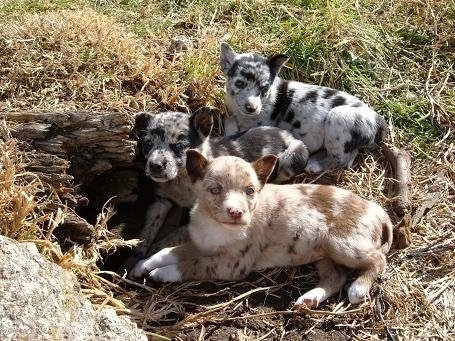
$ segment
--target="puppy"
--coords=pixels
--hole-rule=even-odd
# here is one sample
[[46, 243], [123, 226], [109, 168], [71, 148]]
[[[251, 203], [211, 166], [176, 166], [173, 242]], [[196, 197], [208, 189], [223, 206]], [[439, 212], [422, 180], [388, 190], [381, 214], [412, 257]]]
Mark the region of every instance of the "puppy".
[[191, 115], [179, 112], [141, 113], [137, 115], [135, 128], [140, 152], [145, 159], [145, 174], [157, 183], [156, 190], [156, 201], [148, 208], [145, 225], [140, 236], [144, 241], [137, 250], [135, 258], [144, 258], [149, 247], [163, 224], [167, 214], [172, 206], [172, 202], [182, 207], [192, 207], [195, 201], [191, 183], [186, 173], [185, 165], [186, 151], [191, 148], [196, 148], [209, 158], [225, 155], [234, 155], [251, 161], [268, 154], [274, 154], [278, 156], [278, 165], [274, 173], [274, 182], [280, 182], [287, 181], [304, 171], [308, 157], [308, 151], [302, 141], [296, 139], [288, 132], [275, 127], [260, 127], [230, 136], [217, 138], [209, 136], [214, 124], [213, 116], [205, 109]]
[[220, 66], [226, 77], [225, 90], [225, 101], [230, 115], [225, 122], [226, 135], [260, 125], [276, 126], [289, 131], [297, 138], [303, 141], [311, 154], [305, 171], [316, 173], [336, 167], [351, 167], [360, 148], [375, 149], [380, 142], [387, 128], [386, 121], [372, 109], [356, 97], [344, 92], [324, 87], [281, 79], [277, 74], [289, 57], [280, 54], [267, 57], [252, 53], [237, 54], [227, 43], [221, 43]]
[[223, 156], [210, 161], [198, 152], [190, 149], [187, 153], [186, 168], [194, 186], [197, 202], [192, 210], [189, 231], [191, 241], [180, 246], [164, 249], [137, 264], [130, 274], [134, 279], [146, 275], [155, 281], [172, 282], [191, 280], [234, 280], [244, 278], [252, 271], [274, 267], [300, 265], [316, 261], [320, 279], [318, 286], [299, 297], [295, 304], [313, 308], [341, 289], [346, 281], [345, 267], [358, 270], [358, 277], [350, 286], [348, 292], [349, 301], [354, 304], [364, 301], [368, 296], [372, 284], [385, 268], [387, 254], [392, 244], [392, 224], [386, 212], [376, 203], [366, 200], [349, 191], [331, 186], [302, 184], [284, 185], [265, 184], [276, 163], [276, 156], [266, 156], [251, 164], [237, 157]]

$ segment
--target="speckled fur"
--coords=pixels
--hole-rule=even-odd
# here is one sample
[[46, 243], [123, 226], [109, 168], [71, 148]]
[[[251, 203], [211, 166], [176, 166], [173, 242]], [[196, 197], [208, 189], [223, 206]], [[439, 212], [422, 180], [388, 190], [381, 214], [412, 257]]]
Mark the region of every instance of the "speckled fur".
[[166, 248], [137, 264], [130, 275], [135, 278], [146, 275], [157, 281], [212, 280], [232, 280], [244, 278], [252, 271], [281, 266], [295, 266], [316, 261], [320, 279], [319, 285], [297, 299], [296, 305], [304, 305], [313, 308], [342, 288], [347, 278], [344, 267], [358, 270], [358, 276], [348, 289], [348, 296], [351, 303], [359, 303], [367, 299], [372, 283], [384, 269], [392, 240], [392, 224], [386, 212], [376, 203], [366, 200], [349, 191], [331, 186], [303, 184], [285, 185], [265, 184], [276, 160], [274, 156], [266, 156], [252, 164], [234, 156], [223, 156], [209, 161], [196, 151], [189, 151], [187, 155], [187, 171], [194, 182], [194, 190], [198, 199], [191, 213], [191, 221], [189, 227], [191, 242], [172, 248]]
[[163, 223], [172, 205], [170, 201], [182, 207], [192, 207], [195, 201], [192, 187], [185, 170], [186, 151], [191, 148], [197, 148], [207, 157], [211, 158], [223, 155], [234, 155], [252, 161], [264, 155], [273, 154], [278, 155], [279, 161], [274, 182], [288, 181], [296, 175], [303, 172], [308, 158], [308, 151], [302, 141], [296, 139], [288, 132], [275, 127], [260, 127], [228, 137], [214, 138], [209, 136], [214, 123], [211, 114], [204, 109], [192, 115], [180, 112], [141, 113], [136, 116], [136, 133], [138, 137], [138, 148], [145, 159], [145, 174], [157, 183], [156, 193], [157, 197], [155, 201], [148, 209], [144, 226], [140, 238], [145, 241], [137, 248], [135, 258], [144, 257]]
[[298, 139], [303, 140], [311, 155], [306, 168], [308, 172], [318, 172], [337, 167], [351, 167], [360, 148], [375, 149], [388, 128], [385, 120], [372, 109], [356, 97], [344, 92], [325, 87], [281, 79], [278, 74], [282, 66], [289, 59], [284, 55], [280, 54], [267, 57], [252, 53], [237, 54], [227, 43], [221, 43], [220, 66], [226, 77], [225, 90], [225, 100], [230, 115], [225, 122], [225, 130], [227, 135], [259, 125], [267, 125], [276, 126], [289, 131]]

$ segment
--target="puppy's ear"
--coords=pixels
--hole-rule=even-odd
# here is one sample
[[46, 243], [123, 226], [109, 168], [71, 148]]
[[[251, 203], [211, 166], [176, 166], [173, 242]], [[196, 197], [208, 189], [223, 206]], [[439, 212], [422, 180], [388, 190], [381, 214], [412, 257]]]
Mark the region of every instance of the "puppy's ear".
[[271, 71], [271, 73], [274, 77], [278, 74], [284, 64], [288, 61], [289, 57], [283, 54], [278, 54], [268, 57], [267, 61]]
[[193, 124], [196, 129], [197, 130], [201, 133], [202, 137], [208, 137], [210, 134], [212, 130], [214, 124], [214, 120], [209, 108], [204, 108], [199, 109], [194, 115]]
[[220, 46], [220, 67], [223, 73], [227, 75], [227, 73], [234, 63], [237, 54], [228, 43], [222, 42]]
[[199, 179], [202, 179], [204, 175], [209, 162], [204, 156], [197, 151], [193, 149], [189, 149], [186, 153], [186, 166], [187, 172], [192, 182], [194, 182]]
[[134, 116], [135, 120], [134, 131], [137, 138], [139, 138], [146, 134], [145, 133], [148, 125], [148, 123], [151, 117], [151, 114], [147, 113], [139, 113]]
[[255, 170], [259, 180], [263, 186], [265, 184], [272, 173], [274, 169], [277, 162], [277, 157], [274, 155], [267, 155], [252, 163], [253, 167]]

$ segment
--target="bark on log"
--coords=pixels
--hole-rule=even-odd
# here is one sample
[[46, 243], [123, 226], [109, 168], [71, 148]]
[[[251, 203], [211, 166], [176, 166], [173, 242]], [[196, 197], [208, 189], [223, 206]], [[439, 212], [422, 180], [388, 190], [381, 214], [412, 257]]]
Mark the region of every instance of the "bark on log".
[[397, 215], [402, 218], [399, 224], [397, 233], [398, 247], [401, 249], [410, 245], [412, 241], [411, 236], [412, 218], [411, 220], [412, 197], [411, 163], [411, 155], [407, 151], [399, 149], [395, 147], [390, 147], [383, 144], [382, 149], [385, 156], [392, 166], [394, 177], [396, 181], [394, 189], [397, 199], [394, 205], [394, 210]]
[[23, 158], [26, 163], [25, 169], [36, 175], [45, 185], [46, 194], [53, 193], [57, 195], [58, 200], [49, 205], [48, 210], [54, 210], [60, 207], [68, 212], [60, 228], [63, 235], [75, 241], [90, 241], [94, 232], [94, 227], [85, 220], [74, 213], [74, 208], [87, 205], [88, 199], [79, 193], [79, 185], [89, 183], [98, 175], [116, 166], [132, 166], [134, 158], [136, 142], [129, 138], [134, 126], [134, 118], [130, 115], [123, 113], [106, 112], [102, 113], [78, 112], [67, 112], [63, 113], [51, 112], [38, 113], [34, 112], [2, 112], [0, 118], [6, 121], [13, 137], [24, 142], [19, 144]]
[[39, 150], [60, 157], [71, 162], [71, 173], [77, 181], [83, 183], [91, 180], [95, 176], [111, 168], [115, 165], [130, 165], [134, 158], [136, 142], [128, 139], [133, 128], [134, 118], [130, 115], [123, 113], [106, 112], [102, 113], [76, 112], [52, 113], [16, 112], [0, 113], [0, 118], [4, 118], [8, 122], [14, 122], [12, 129], [12, 136], [20, 140], [26, 141]]

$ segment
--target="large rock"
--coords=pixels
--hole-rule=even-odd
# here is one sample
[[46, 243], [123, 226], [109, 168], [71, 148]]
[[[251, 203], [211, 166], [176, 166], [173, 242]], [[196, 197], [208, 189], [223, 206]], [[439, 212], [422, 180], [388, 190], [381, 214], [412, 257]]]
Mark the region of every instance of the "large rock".
[[74, 275], [42, 257], [33, 243], [19, 243], [0, 235], [0, 340], [135, 340], [147, 340], [145, 333], [126, 317], [117, 315], [111, 308], [105, 308], [98, 312], [94, 311], [92, 305], [82, 294]]

